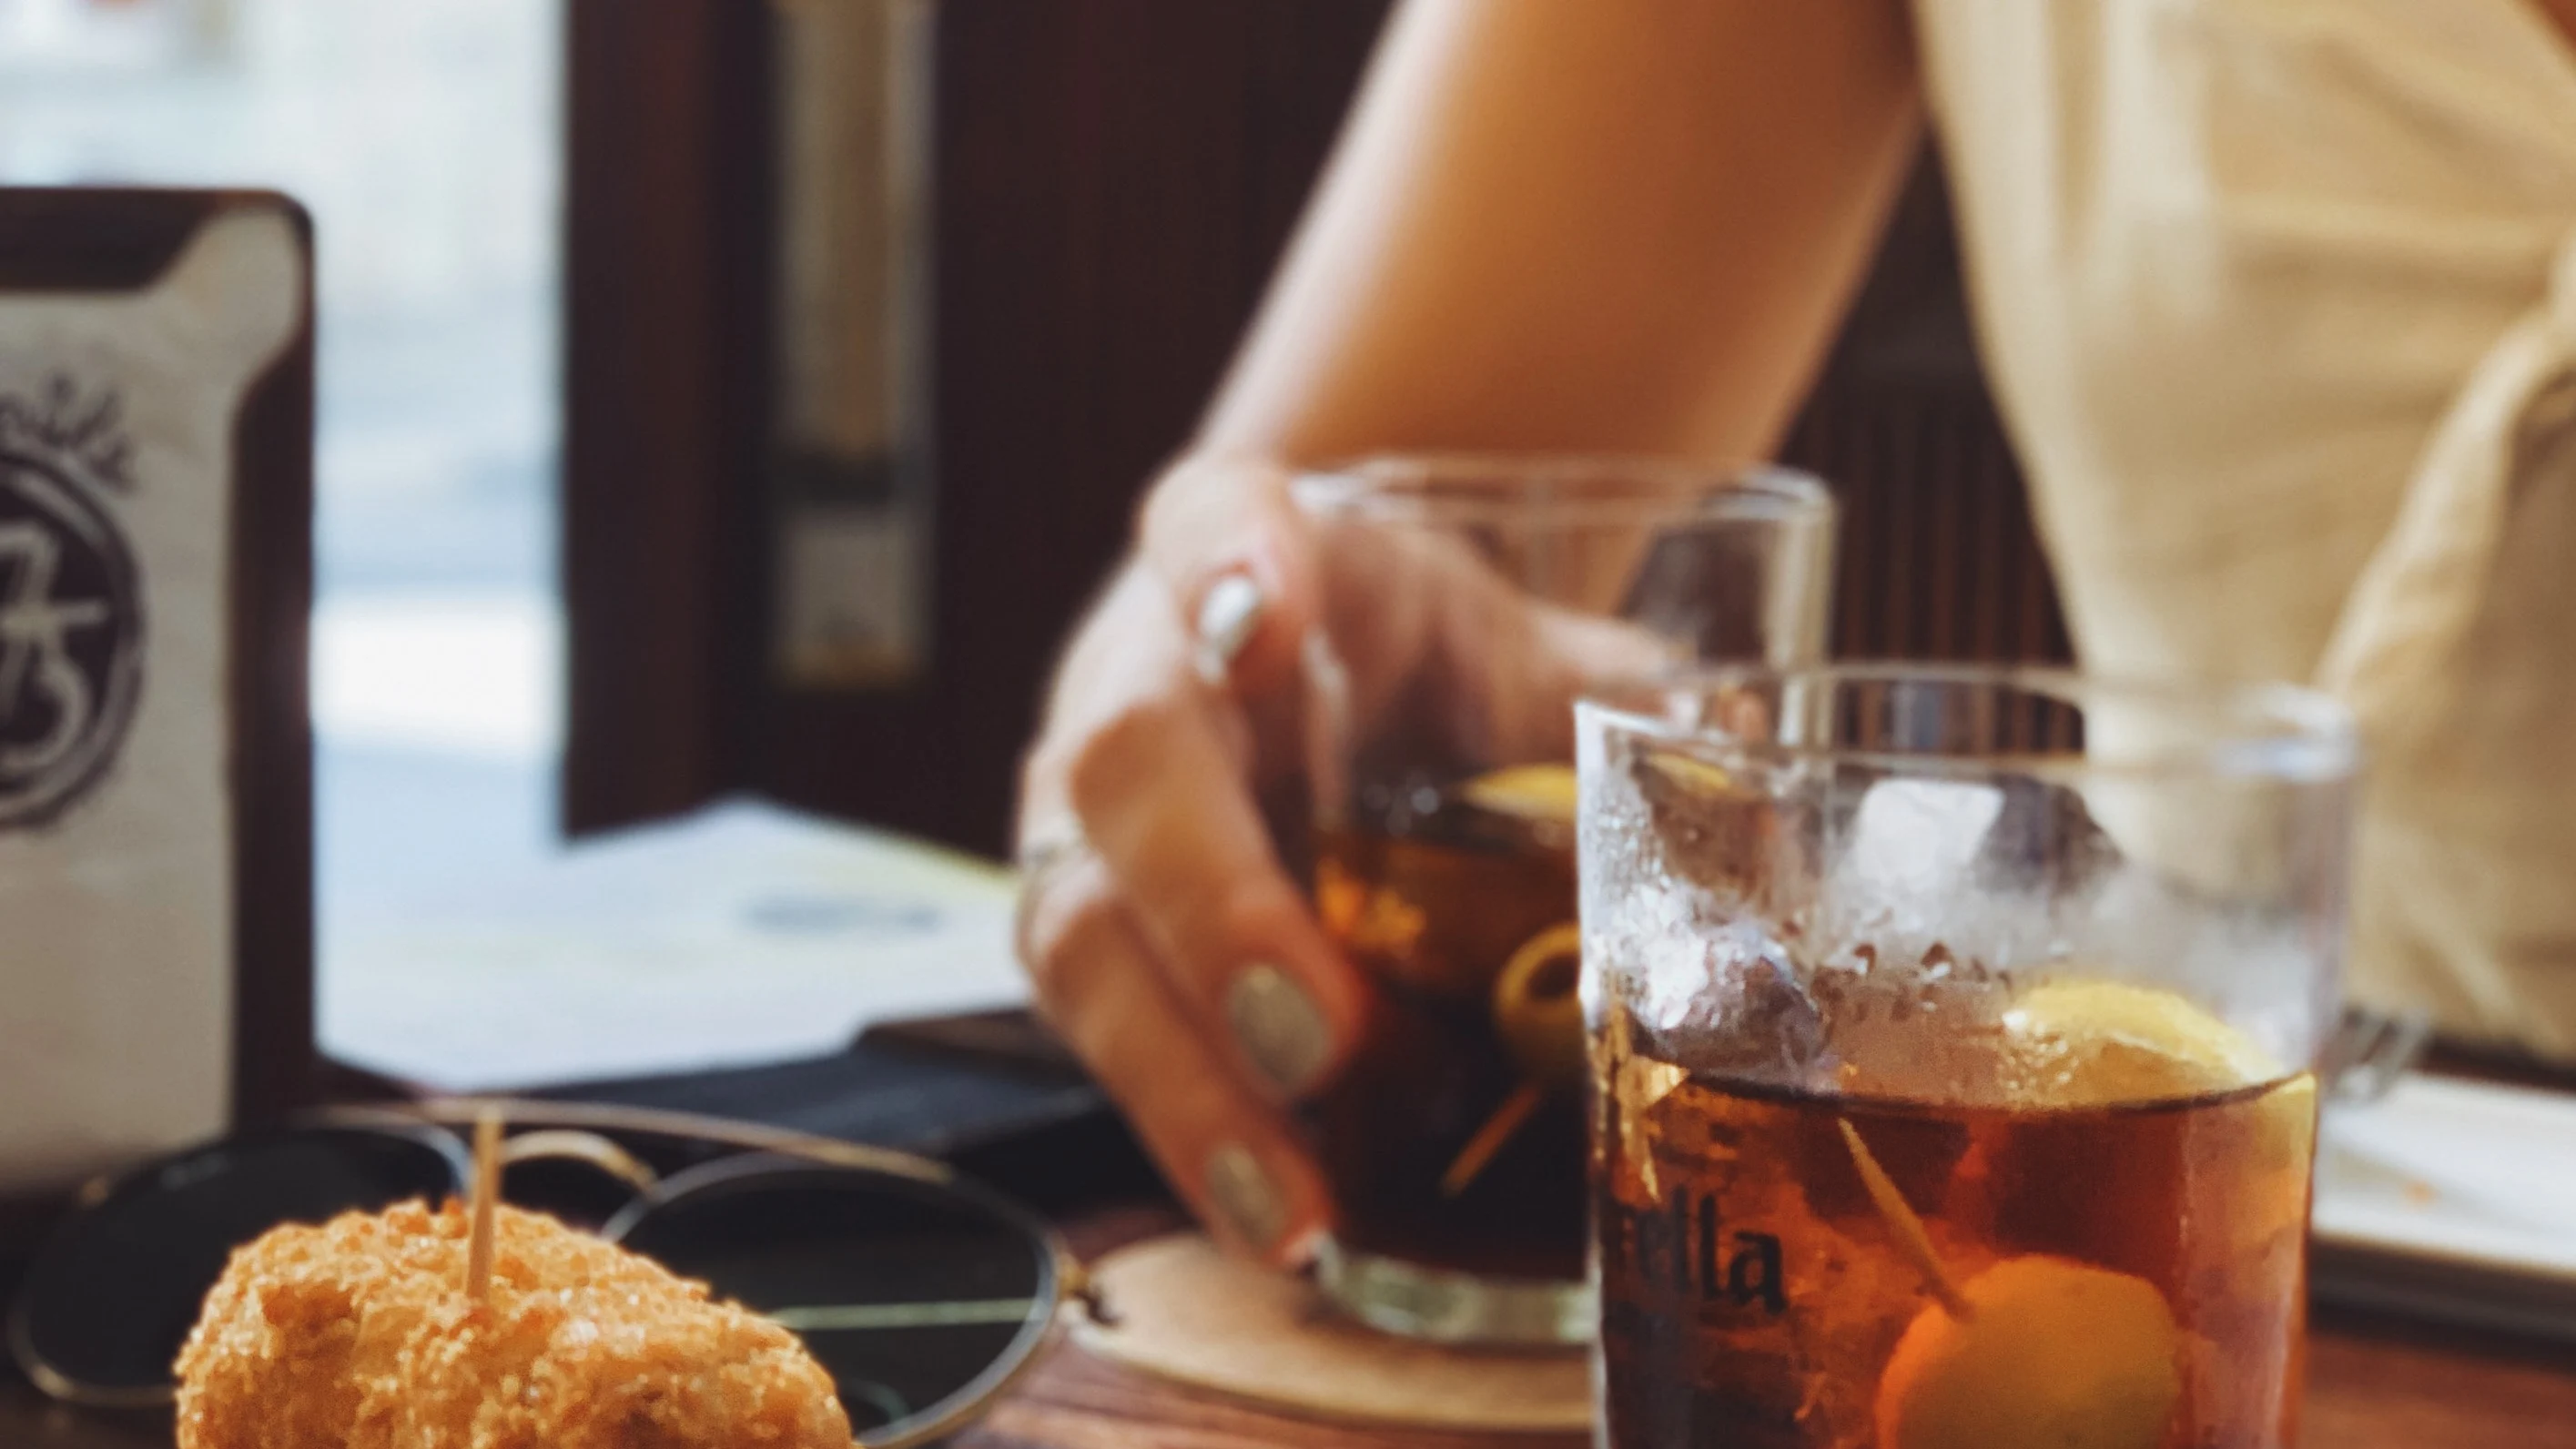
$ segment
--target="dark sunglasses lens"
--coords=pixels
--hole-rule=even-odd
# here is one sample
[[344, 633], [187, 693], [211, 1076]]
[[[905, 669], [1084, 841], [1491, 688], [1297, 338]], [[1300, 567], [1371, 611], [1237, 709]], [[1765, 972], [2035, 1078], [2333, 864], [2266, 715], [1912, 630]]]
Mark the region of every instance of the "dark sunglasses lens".
[[317, 1222], [348, 1209], [375, 1209], [409, 1197], [441, 1198], [457, 1188], [462, 1161], [443, 1133], [406, 1134], [364, 1129], [317, 1129], [212, 1146], [153, 1167], [120, 1182], [97, 1204], [75, 1211], [46, 1246], [24, 1284], [13, 1314], [13, 1345], [29, 1373], [56, 1379], [87, 1396], [138, 1394], [169, 1387], [173, 1361], [232, 1250], [281, 1222]]
[[1052, 1254], [1035, 1224], [980, 1192], [868, 1172], [773, 1163], [747, 1167], [730, 1164], [682, 1177], [608, 1229], [626, 1245], [796, 1330], [835, 1380], [855, 1431], [864, 1438], [938, 1420], [980, 1395], [1035, 1350], [1052, 1315], [1057, 1288]]
[[595, 1229], [635, 1201], [638, 1189], [585, 1161], [543, 1158], [512, 1163], [503, 1170], [501, 1200], [526, 1210], [546, 1214], [576, 1228]]

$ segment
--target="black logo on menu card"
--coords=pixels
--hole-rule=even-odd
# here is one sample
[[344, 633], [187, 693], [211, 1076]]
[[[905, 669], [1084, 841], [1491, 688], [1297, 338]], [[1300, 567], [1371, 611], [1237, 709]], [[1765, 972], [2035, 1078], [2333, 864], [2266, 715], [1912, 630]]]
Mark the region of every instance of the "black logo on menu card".
[[131, 491], [129, 446], [113, 391], [85, 395], [67, 378], [55, 378], [39, 398], [0, 393], [0, 834], [55, 821], [89, 795], [113, 767], [131, 725], [142, 685], [144, 620], [139, 571], [117, 519], [118, 497]]

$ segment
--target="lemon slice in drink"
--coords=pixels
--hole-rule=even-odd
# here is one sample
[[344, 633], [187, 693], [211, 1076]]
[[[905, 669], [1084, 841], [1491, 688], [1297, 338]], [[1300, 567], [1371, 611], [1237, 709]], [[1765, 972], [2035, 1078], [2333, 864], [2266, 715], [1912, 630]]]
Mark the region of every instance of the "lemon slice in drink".
[[2006, 1258], [1955, 1285], [1919, 1219], [1848, 1120], [1842, 1130], [1865, 1186], [1899, 1245], [1924, 1274], [1936, 1300], [1919, 1312], [1900, 1337], [1880, 1377], [1874, 1411], [1877, 1449], [2002, 1449], [2006, 1446], [2046, 1446], [2050, 1449], [2153, 1449], [2163, 1441], [2180, 1396], [2182, 1337], [2170, 1306], [2155, 1286], [2144, 1278], [2045, 1253]]
[[1459, 788], [1460, 797], [1478, 808], [1518, 819], [1571, 825], [1576, 817], [1578, 788], [1576, 772], [1571, 765], [1547, 763], [1515, 765], [1477, 776]]
[[1644, 756], [1642, 764], [1663, 782], [1691, 795], [1703, 797], [1723, 797], [1735, 791], [1733, 778], [1722, 767], [1687, 755], [1675, 753], [1661, 753]]
[[1879, 1449], [2003, 1449], [2007, 1446], [2047, 1446], [2051, 1449], [2154, 1449], [2163, 1442], [2181, 1392], [2181, 1335], [2170, 1307], [2154, 1286], [2141, 1278], [2061, 1258], [2035, 1255], [2006, 1259], [1967, 1281], [1960, 1291], [1964, 1318], [1935, 1305], [1922, 1311], [1901, 1337], [1881, 1379], [1875, 1414]]
[[2003, 1015], [2008, 1090], [2015, 1099], [2037, 1106], [2098, 1106], [2184, 1099], [2271, 1081], [2282, 1075], [2281, 1065], [2243, 1033], [2170, 991], [2106, 980], [2063, 980], [2040, 985], [2018, 996]]
[[[1881, 1377], [1875, 1410], [1878, 1449], [1996, 1449], [2008, 1445], [2046, 1445], [2056, 1449], [2153, 1449], [2166, 1442], [2181, 1395], [2185, 1337], [2163, 1292], [2146, 1278], [2045, 1253], [2003, 1258], [1918, 1313], [1902, 1335]], [[2060, 980], [2021, 992], [2002, 1016], [2005, 1084], [2017, 1106], [2051, 1108], [2180, 1101], [2274, 1081], [2283, 1075], [2281, 1065], [2242, 1032], [2172, 992], [2113, 980]], [[2286, 1115], [2265, 1114], [2250, 1130], [2291, 1132], [2310, 1119], [2307, 1094], [2288, 1091]], [[1881, 1206], [1892, 1218], [1912, 1216], [1901, 1203]]]

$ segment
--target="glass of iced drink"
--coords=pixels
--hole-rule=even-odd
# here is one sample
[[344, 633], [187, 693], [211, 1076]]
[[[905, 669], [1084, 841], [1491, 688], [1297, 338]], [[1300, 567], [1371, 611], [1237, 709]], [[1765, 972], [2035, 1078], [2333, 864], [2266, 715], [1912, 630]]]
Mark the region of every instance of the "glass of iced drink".
[[1297, 479], [1293, 492], [1324, 568], [1347, 573], [1319, 595], [1348, 604], [1309, 639], [1301, 730], [1306, 754], [1303, 859], [1327, 932], [1376, 987], [1368, 1032], [1347, 1067], [1304, 1107], [1304, 1123], [1332, 1183], [1339, 1219], [1318, 1257], [1318, 1280], [1330, 1300], [1381, 1329], [1443, 1341], [1531, 1344], [1586, 1342], [1594, 1322], [1583, 1274], [1583, 1042], [1577, 991], [1572, 700], [1604, 678], [1710, 657], [1748, 657], [1788, 664], [1817, 658], [1826, 625], [1834, 508], [1816, 480], [1783, 470], [1711, 470], [1659, 461], [1525, 456], [1381, 458]]
[[1602, 1299], [1597, 1368], [1603, 1445], [1748, 1449], [2219, 1449], [2278, 1449], [2295, 1441], [2317, 1091], [2311, 1068], [2336, 1010], [2356, 744], [2339, 708], [2297, 688], [2128, 687], [2047, 671], [1866, 665], [1804, 671], [1724, 670], [1590, 700], [1579, 709], [1583, 1003], [1589, 1039], [1592, 1255]]

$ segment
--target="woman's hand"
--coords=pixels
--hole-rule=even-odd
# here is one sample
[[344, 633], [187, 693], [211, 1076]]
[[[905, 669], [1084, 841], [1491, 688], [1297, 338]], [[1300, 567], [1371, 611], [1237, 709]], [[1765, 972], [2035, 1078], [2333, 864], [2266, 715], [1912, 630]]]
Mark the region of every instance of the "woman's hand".
[[1274, 849], [1255, 795], [1260, 781], [1293, 772], [1293, 747], [1279, 737], [1298, 685], [1298, 643], [1312, 614], [1318, 575], [1307, 535], [1276, 472], [1256, 464], [1185, 463], [1158, 486], [1139, 557], [1126, 564], [1071, 642], [1024, 772], [1019, 837], [1025, 880], [1020, 945], [1044, 1012], [1129, 1116], [1174, 1187], [1212, 1228], [1241, 1248], [1285, 1263], [1299, 1258], [1330, 1220], [1329, 1197], [1287, 1109], [1331, 1074], [1362, 1031], [1369, 993], [1319, 929]]
[[1263, 802], [1303, 809], [1311, 792], [1333, 798], [1350, 742], [1394, 725], [1453, 758], [1496, 764], [1570, 754], [1570, 702], [1592, 675], [1648, 669], [1666, 658], [1657, 640], [1628, 626], [1532, 600], [1464, 543], [1441, 533], [1308, 517], [1293, 504], [1282, 471], [1259, 463], [1186, 461], [1157, 485], [1140, 549], [1073, 640], [1025, 773], [1019, 852], [1027, 869], [1021, 946], [1046, 1013], [1131, 1117], [1173, 1184], [1209, 1222], [1244, 1248], [1291, 1261], [1331, 1222], [1331, 1201], [1288, 1111], [1327, 1079], [1365, 1034], [1372, 992], [1323, 933], [1273, 847]]

